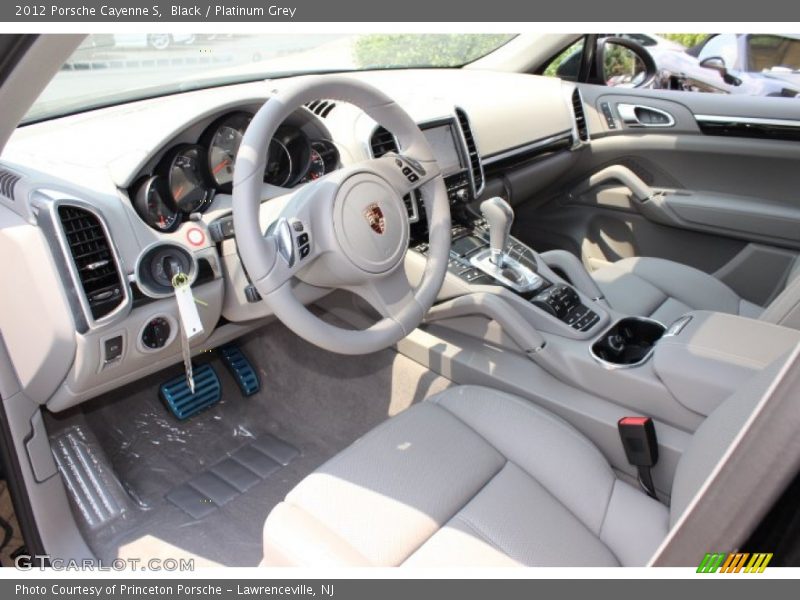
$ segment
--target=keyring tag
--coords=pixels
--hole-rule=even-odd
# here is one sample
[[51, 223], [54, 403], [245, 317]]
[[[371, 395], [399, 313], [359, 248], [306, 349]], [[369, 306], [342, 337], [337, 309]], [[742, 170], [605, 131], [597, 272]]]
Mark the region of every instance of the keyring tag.
[[188, 276], [179, 272], [172, 278], [172, 282], [179, 311], [180, 320], [179, 324], [183, 359], [187, 384], [193, 396], [195, 392], [195, 386], [189, 339], [203, 332], [203, 327], [197, 309], [190, 285]]
[[178, 273], [173, 277], [172, 281], [178, 306], [182, 329], [187, 339], [190, 339], [203, 332], [203, 326], [198, 312], [197, 307], [189, 281], [188, 276], [183, 273]]

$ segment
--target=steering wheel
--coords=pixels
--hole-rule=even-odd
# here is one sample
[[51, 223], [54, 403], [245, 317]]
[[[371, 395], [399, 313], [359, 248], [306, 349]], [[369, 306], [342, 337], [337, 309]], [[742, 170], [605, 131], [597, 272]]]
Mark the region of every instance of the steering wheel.
[[[417, 328], [435, 300], [446, 274], [450, 245], [450, 209], [443, 177], [426, 137], [406, 112], [382, 92], [358, 79], [325, 75], [299, 78], [274, 92], [254, 116], [244, 135], [236, 158], [233, 185], [233, 211], [235, 235], [240, 255], [250, 279], [276, 316], [291, 330], [308, 341], [327, 350], [345, 354], [365, 354], [391, 346]], [[300, 106], [321, 98], [352, 103], [395, 135], [401, 151], [340, 169], [291, 191], [263, 183], [269, 143], [281, 123]], [[346, 289], [363, 298], [379, 312], [383, 318], [365, 330], [344, 329], [326, 322], [306, 308], [293, 292], [298, 280], [316, 287]], [[409, 282], [404, 265], [409, 240], [409, 220], [403, 196], [419, 190], [426, 210], [429, 229], [429, 249], [422, 279], [415, 289]], [[261, 221], [261, 204], [266, 198], [282, 207], [277, 219], [268, 224]]]

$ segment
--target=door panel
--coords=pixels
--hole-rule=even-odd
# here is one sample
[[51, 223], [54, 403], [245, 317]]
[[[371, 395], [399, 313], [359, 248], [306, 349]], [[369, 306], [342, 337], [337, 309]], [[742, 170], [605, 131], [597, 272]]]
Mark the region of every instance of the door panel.
[[[675, 260], [721, 276], [743, 296], [761, 304], [772, 295], [771, 282], [764, 282], [761, 273], [783, 274], [788, 261], [800, 250], [800, 100], [785, 98], [761, 98], [653, 90], [621, 90], [581, 84], [592, 141], [580, 154], [564, 187], [552, 190], [548, 198], [519, 199], [517, 234], [538, 249], [565, 248], [579, 255], [590, 269], [629, 256], [652, 256]], [[622, 165], [641, 181], [647, 193], [642, 195], [638, 187], [615, 177], [587, 186], [588, 178], [613, 165]], [[722, 121], [741, 121], [757, 124], [713, 129], [698, 125], [697, 115]], [[760, 137], [717, 135], [743, 132]], [[762, 282], [752, 287], [750, 281]]]

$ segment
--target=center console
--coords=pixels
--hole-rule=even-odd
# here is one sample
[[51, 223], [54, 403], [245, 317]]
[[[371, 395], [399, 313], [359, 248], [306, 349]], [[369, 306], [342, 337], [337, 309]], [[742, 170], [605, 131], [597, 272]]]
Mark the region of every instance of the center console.
[[[591, 308], [576, 290], [545, 267], [534, 251], [509, 235], [510, 224], [513, 214], [507, 204], [499, 198], [493, 198], [481, 204], [484, 217], [472, 216], [454, 206], [454, 222], [448, 272], [470, 286], [494, 285], [503, 287], [525, 301], [533, 308], [559, 321], [575, 331], [583, 333], [591, 330], [601, 321], [601, 316]], [[427, 255], [428, 247], [426, 242], [412, 243], [412, 250]], [[505, 221], [490, 211], [499, 207], [508, 214]], [[501, 235], [493, 237], [492, 233], [499, 231]]]

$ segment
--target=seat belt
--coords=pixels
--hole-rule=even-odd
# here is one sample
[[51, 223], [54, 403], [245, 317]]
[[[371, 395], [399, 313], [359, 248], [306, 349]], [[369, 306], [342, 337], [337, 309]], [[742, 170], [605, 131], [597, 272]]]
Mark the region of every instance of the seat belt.
[[637, 467], [639, 481], [646, 493], [653, 498], [657, 498], [651, 472], [651, 468], [658, 462], [658, 447], [654, 424], [650, 417], [633, 416], [624, 417], [617, 422], [621, 440], [628, 462], [632, 465]]

